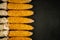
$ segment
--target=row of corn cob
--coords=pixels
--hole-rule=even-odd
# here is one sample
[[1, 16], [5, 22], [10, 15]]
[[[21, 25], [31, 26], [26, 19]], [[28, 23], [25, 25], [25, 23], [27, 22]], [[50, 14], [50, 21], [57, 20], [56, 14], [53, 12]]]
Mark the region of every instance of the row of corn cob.
[[5, 30], [7, 31], [0, 31], [0, 37], [7, 36], [12, 37], [17, 36], [15, 37], [19, 36], [17, 37], [21, 36], [19, 37], [23, 36], [22, 37], [26, 36], [30, 36], [34, 33], [27, 31], [9, 31]]
[[9, 17], [7, 18], [3, 17], [5, 18], [0, 18], [0, 23], [31, 23], [35, 21], [31, 19], [30, 18], [20, 17]]
[[[18, 30], [18, 31], [21, 30], [33, 30], [35, 28], [30, 25], [24, 24], [0, 24], [0, 30]], [[7, 28], [8, 29], [6, 29], [6, 28]]]
[[[28, 30], [33, 30], [34, 28], [30, 25], [25, 24], [27, 23], [31, 23], [35, 21], [33, 20], [32, 19], [23, 17], [24, 16], [29, 16], [33, 15], [34, 12], [30, 10], [27, 10], [33, 8], [33, 5], [29, 4], [25, 4], [23, 3], [28, 3], [32, 1], [33, 0], [3, 0], [1, 1], [5, 2], [0, 4], [0, 9], [4, 9], [4, 10], [0, 10], [0, 16], [10, 16], [6, 18], [5, 17], [1, 18], [0, 19], [0, 24], [1, 22], [0, 27], [0, 37], [4, 36], [8, 37], [7, 38], [3, 37], [5, 38], [0, 38], [0, 40], [32, 40], [32, 39], [28, 37], [31, 36], [33, 33], [29, 31], [25, 31]], [[5, 10], [9, 9], [8, 11]], [[11, 38], [8, 38], [9, 36]], [[8, 4], [6, 3], [9, 2]], [[9, 32], [9, 30], [10, 30], [10, 31]], [[11, 32], [11, 30], [12, 30], [12, 31]]]
[[22, 10], [27, 9], [31, 9], [33, 6], [30, 4], [22, 4], [12, 3], [8, 3], [8, 5], [5, 1], [5, 3], [1, 3], [0, 5], [0, 9], [20, 9], [18, 10], [24, 9]]
[[30, 16], [34, 14], [34, 12], [30, 10], [10, 10], [8, 11], [4, 10], [0, 10], [0, 16]]

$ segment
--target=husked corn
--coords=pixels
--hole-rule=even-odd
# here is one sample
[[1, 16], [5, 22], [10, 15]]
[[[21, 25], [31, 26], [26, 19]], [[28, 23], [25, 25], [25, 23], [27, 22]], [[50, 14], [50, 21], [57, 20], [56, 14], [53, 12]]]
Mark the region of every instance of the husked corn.
[[32, 34], [32, 32], [26, 31], [9, 31], [9, 36], [8, 34], [9, 37], [18, 36], [31, 36]]
[[32, 26], [24, 24], [8, 24], [10, 29], [21, 30], [33, 30], [34, 28]]
[[35, 21], [33, 20], [28, 18], [20, 17], [8, 17], [7, 19], [9, 24], [10, 23], [31, 23]]
[[13, 37], [9, 38], [9, 40], [33, 40], [31, 38], [25, 37]]
[[28, 3], [32, 1], [33, 0], [8, 0], [8, 2], [15, 3]]
[[3, 10], [0, 10], [0, 16], [30, 16], [34, 14], [34, 12], [30, 10], [11, 10], [7, 11]]
[[17, 3], [19, 4], [15, 3], [8, 3], [8, 5], [5, 1], [5, 3], [0, 4], [0, 9], [7, 9], [5, 10], [10, 9], [29, 9], [33, 8], [33, 5], [29, 4], [21, 4]]
[[8, 3], [8, 9], [30, 9], [34, 6], [33, 5], [27, 4], [22, 4], [12, 3]]
[[28, 18], [20, 17], [10, 17], [6, 18], [4, 17], [5, 18], [0, 18], [0, 23], [31, 23], [35, 21], [33, 20]]
[[17, 10], [19, 11], [15, 10], [9, 10], [8, 12], [8, 16], [29, 16], [33, 15], [34, 12], [30, 10], [19, 10], [21, 11]]
[[16, 30], [33, 30], [35, 28], [30, 25], [24, 24], [0, 24], [0, 30], [4, 30], [2, 29], [9, 30], [13, 29]]

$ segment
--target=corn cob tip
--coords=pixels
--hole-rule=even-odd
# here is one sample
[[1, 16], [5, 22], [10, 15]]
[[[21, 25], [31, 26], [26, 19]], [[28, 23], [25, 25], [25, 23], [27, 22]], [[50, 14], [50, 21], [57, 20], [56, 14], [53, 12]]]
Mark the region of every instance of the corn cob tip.
[[32, 31], [34, 28], [35, 27], [32, 27]]
[[32, 40], [31, 38], [30, 40]]
[[29, 32], [31, 37], [32, 34], [33, 36], [33, 32]]
[[29, 0], [30, 3], [32, 0]]
[[34, 20], [30, 20], [30, 24], [32, 22], [34, 22]]

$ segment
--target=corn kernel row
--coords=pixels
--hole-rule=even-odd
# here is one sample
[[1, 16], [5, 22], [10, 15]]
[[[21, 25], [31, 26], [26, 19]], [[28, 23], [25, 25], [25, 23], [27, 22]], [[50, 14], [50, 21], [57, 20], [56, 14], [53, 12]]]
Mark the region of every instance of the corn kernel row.
[[0, 4], [0, 9], [16, 9], [14, 10], [19, 9], [17, 10], [24, 9], [22, 10], [26, 9], [30, 9], [33, 8], [33, 5], [29, 4], [22, 4], [12, 3], [8, 3], [8, 5], [5, 1], [5, 3]]
[[34, 12], [30, 10], [8, 10], [8, 12], [4, 10], [0, 10], [0, 16], [30, 16], [34, 14]]
[[0, 18], [0, 23], [31, 23], [35, 21], [33, 20], [28, 18], [20, 17], [10, 17], [6, 18]]
[[11, 31], [7, 30], [9, 31], [0, 31], [0, 37], [6, 36], [11, 37], [15, 37], [15, 36], [17, 37], [20, 36], [18, 37], [22, 36], [20, 37], [24, 36], [22, 37], [26, 36], [27, 36], [27, 37], [32, 35], [34, 33], [27, 31]]
[[17, 31], [22, 30], [33, 30], [34, 29], [31, 25], [23, 24], [0, 24], [0, 30], [5, 30], [3, 29], [8, 30], [19, 30]]
[[30, 36], [34, 33], [27, 31], [9, 31], [9, 35], [7, 36], [11, 37], [14, 36], [12, 37], [17, 36]]

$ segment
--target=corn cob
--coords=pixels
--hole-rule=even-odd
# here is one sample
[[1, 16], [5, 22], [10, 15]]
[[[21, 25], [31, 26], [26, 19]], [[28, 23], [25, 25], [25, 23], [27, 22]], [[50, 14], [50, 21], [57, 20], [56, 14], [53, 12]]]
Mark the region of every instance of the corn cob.
[[30, 23], [34, 22], [32, 19], [20, 17], [8, 17], [7, 20], [8, 18], [8, 23]]
[[29, 4], [18, 4], [14, 3], [16, 4], [12, 3], [8, 3], [8, 9], [31, 9], [33, 6]]
[[0, 5], [0, 9], [7, 9], [5, 10], [10, 9], [30, 9], [34, 6], [33, 5], [27, 4], [23, 4], [11, 3], [6, 4], [8, 3], [3, 3], [1, 4]]
[[9, 37], [20, 36], [31, 36], [32, 34], [32, 32], [26, 31], [9, 31], [9, 36], [8, 34]]
[[1, 1], [7, 2], [7, 1], [11, 3], [28, 3], [32, 1], [33, 0], [3, 0]]
[[33, 15], [33, 11], [26, 10], [22, 11], [23, 10], [19, 11], [14, 10], [16, 11], [13, 10], [9, 10], [8, 13], [9, 16], [29, 16]]
[[1, 24], [0, 26], [0, 30], [4, 30], [2, 29], [8, 30], [12, 30], [10, 29], [14, 30], [12, 29], [17, 30], [33, 30], [34, 29], [31, 25], [21, 24]]
[[0, 10], [0, 16], [29, 16], [33, 15], [34, 12], [30, 10], [9, 10], [8, 12], [4, 10]]
[[25, 37], [13, 37], [9, 38], [9, 40], [33, 40], [31, 38]]
[[28, 18], [20, 17], [10, 17], [6, 18], [0, 18], [0, 23], [31, 23], [35, 21], [33, 20]]
[[32, 34], [32, 32], [26, 31], [0, 31], [0, 37], [7, 36], [11, 37], [18, 36], [31, 36]]
[[9, 24], [9, 28], [11, 29], [22, 30], [33, 30], [34, 28], [32, 26], [24, 24]]

